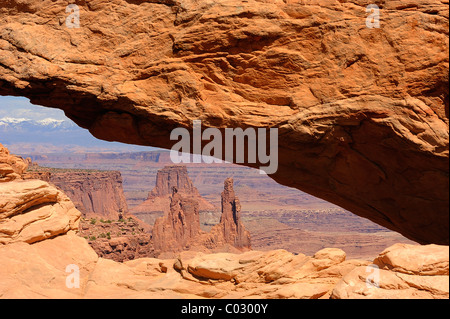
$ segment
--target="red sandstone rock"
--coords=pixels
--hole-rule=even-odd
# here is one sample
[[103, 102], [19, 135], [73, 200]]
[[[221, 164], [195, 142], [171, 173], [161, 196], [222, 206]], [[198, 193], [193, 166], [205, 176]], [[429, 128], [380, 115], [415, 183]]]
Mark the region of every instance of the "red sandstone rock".
[[91, 246], [99, 257], [113, 260], [118, 262], [122, 262], [139, 258], [149, 257], [153, 257], [154, 253], [151, 240], [150, 235], [145, 229], [141, 227], [141, 222], [134, 217], [128, 217], [121, 220], [111, 221], [106, 221], [102, 219], [82, 219], [80, 223], [80, 229], [79, 236], [86, 238]]
[[128, 209], [122, 185], [122, 177], [120, 171], [103, 171], [81, 170], [59, 169], [44, 168], [34, 165], [32, 170], [26, 173], [24, 179], [40, 179], [48, 182], [54, 185], [60, 189], [72, 200], [76, 207], [86, 218], [93, 217], [115, 220], [119, 219], [119, 214], [124, 215], [128, 213]]
[[396, 244], [382, 251], [369, 267], [357, 267], [343, 277], [336, 285], [332, 291], [331, 298], [342, 299], [448, 299], [449, 295], [449, 247], [437, 245], [421, 245]]
[[26, 170], [28, 166], [28, 162], [22, 158], [14, 155], [10, 154], [9, 150], [5, 148], [1, 143], [0, 145], [0, 182], [6, 182], [11, 181], [17, 179], [21, 179], [23, 174]]
[[224, 190], [221, 195], [222, 201], [222, 213], [220, 223], [214, 226], [213, 227], [208, 235], [207, 246], [219, 246], [227, 244], [240, 249], [251, 249], [250, 234], [245, 228], [240, 217], [241, 206], [239, 200], [235, 195], [233, 187], [233, 178], [227, 178], [224, 183]]
[[193, 119], [201, 119], [203, 127], [279, 128], [279, 170], [271, 176], [280, 183], [294, 187], [329, 201], [422, 243], [449, 244], [449, 114], [449, 72], [448, 3], [437, 0], [387, 1], [380, 6], [381, 28], [366, 28], [366, 0], [320, 2], [264, 0], [235, 1], [184, 0], [174, 1], [88, 1], [78, 3], [82, 22], [79, 29], [70, 29], [65, 25], [67, 1], [2, 0], [0, 7], [0, 95], [26, 96], [35, 104], [60, 108], [79, 125], [101, 139], [168, 148], [177, 142], [170, 139], [170, 132], [177, 127], [191, 128]]
[[122, 186], [122, 180], [121, 173], [117, 171], [106, 171], [104, 172], [78, 172], [56, 173], [51, 175], [50, 181], [65, 192], [74, 203], [79, 210], [87, 217], [94, 215], [107, 219], [118, 220], [120, 215], [124, 215], [128, 213], [128, 209]]
[[237, 251], [250, 249], [250, 234], [243, 225], [240, 219], [240, 206], [239, 201], [234, 193], [233, 186], [233, 180], [230, 178], [225, 181], [224, 190], [222, 194], [222, 213], [220, 221], [217, 225], [213, 226], [209, 234], [200, 229], [198, 202], [191, 198], [187, 198], [178, 193], [176, 187], [173, 187], [173, 194], [171, 198], [170, 210], [165, 216], [157, 219], [152, 230], [152, 235], [153, 245], [157, 256], [163, 253], [172, 252], [176, 252], [190, 249], [204, 251]]
[[198, 202], [193, 199], [181, 197], [183, 196], [177, 192], [176, 187], [174, 187], [169, 210], [167, 215], [156, 220], [152, 231], [153, 246], [157, 254], [163, 252], [175, 252], [189, 249], [197, 236], [201, 233], [199, 217]]
[[175, 187], [180, 195], [190, 198], [198, 202], [198, 211], [207, 211], [216, 210], [216, 208], [201, 196], [189, 177], [186, 166], [182, 165], [169, 165], [157, 171], [156, 184], [152, 191], [149, 192], [147, 200], [130, 210], [131, 213], [147, 223], [152, 224], [156, 218], [157, 214], [165, 212], [171, 204], [172, 199], [171, 198], [173, 188]]
[[0, 187], [0, 245], [18, 242], [34, 243], [50, 238], [78, 230], [78, 225], [81, 213], [75, 207], [68, 197], [62, 192], [53, 186], [46, 182], [38, 180], [22, 180], [22, 175], [28, 166], [28, 162], [23, 160], [19, 157], [9, 154], [9, 151], [0, 144], [0, 168], [2, 168], [2, 173]]

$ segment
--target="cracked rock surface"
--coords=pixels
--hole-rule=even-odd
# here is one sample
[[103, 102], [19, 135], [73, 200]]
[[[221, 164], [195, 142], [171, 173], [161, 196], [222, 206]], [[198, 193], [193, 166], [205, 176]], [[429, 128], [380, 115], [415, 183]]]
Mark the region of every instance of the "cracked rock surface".
[[0, 95], [26, 96], [35, 104], [60, 108], [79, 125], [100, 139], [169, 148], [176, 142], [170, 140], [171, 129], [178, 127], [192, 128], [192, 120], [201, 119], [203, 127], [279, 128], [279, 163], [277, 172], [271, 175], [276, 181], [330, 201], [420, 243], [449, 244], [448, 115], [448, 2], [434, 0], [388, 1], [380, 5], [380, 28], [367, 28], [366, 1], [310, 1], [252, 0], [177, 0], [125, 1], [87, 0], [79, 3], [80, 28], [67, 28], [67, 0], [0, 0]]

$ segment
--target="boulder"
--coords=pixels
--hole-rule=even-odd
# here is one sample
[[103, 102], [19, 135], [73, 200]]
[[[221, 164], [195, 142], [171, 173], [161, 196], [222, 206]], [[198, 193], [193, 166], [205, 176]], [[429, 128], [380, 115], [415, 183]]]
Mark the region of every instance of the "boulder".
[[427, 245], [422, 246], [418, 245], [395, 244], [384, 251], [369, 265], [355, 268], [343, 277], [336, 285], [331, 294], [331, 298], [340, 299], [419, 299], [449, 299], [449, 246]]
[[6, 183], [0, 183], [0, 244], [6, 244], [14, 242], [22, 242], [33, 243], [57, 236], [72, 231], [77, 231], [81, 214], [67, 196], [57, 189], [45, 182], [37, 180], [29, 180], [27, 181], [13, 181]]
[[0, 143], [0, 182], [8, 182], [17, 179], [21, 179], [23, 174], [26, 170], [28, 166], [28, 162], [21, 157], [10, 154], [9, 150]]

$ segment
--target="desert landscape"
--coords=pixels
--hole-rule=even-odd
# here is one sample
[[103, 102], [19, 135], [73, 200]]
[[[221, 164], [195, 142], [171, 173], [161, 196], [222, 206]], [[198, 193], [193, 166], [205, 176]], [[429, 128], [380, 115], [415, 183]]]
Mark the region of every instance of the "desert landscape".
[[[242, 207], [241, 220], [252, 234], [252, 248], [260, 250], [285, 249], [293, 253], [313, 254], [322, 248], [337, 247], [344, 249], [349, 257], [356, 258], [373, 259], [384, 249], [396, 243], [416, 243], [399, 234], [353, 214], [335, 205], [297, 190], [277, 184], [267, 176], [254, 169], [228, 163], [214, 164], [196, 163], [174, 166], [170, 160], [168, 150], [136, 153], [36, 154], [22, 154], [23, 158], [28, 158], [34, 163], [41, 163], [29, 167], [28, 172], [29, 176], [49, 181], [61, 188], [72, 200], [80, 211], [88, 218], [92, 215], [99, 218], [117, 220], [117, 212], [129, 213], [146, 224], [146, 229], [151, 229], [157, 218], [163, 216], [170, 206], [171, 187], [176, 186], [179, 191], [199, 202], [199, 216], [201, 229], [207, 231], [220, 221], [220, 194], [223, 189], [223, 181], [231, 176]], [[89, 198], [86, 207], [77, 204], [83, 196]], [[112, 175], [107, 186], [102, 182], [108, 174]], [[80, 181], [81, 171], [85, 174], [86, 183]], [[53, 171], [51, 179], [45, 177], [48, 171]], [[173, 185], [168, 183], [170, 173], [170, 181], [178, 181]], [[116, 193], [112, 189], [121, 189]], [[118, 170], [121, 178], [117, 178]], [[98, 189], [96, 193], [91, 189]]]
[[[247, 219], [242, 218], [242, 207], [234, 189], [234, 178], [224, 179], [219, 209], [202, 197], [188, 175], [187, 167], [183, 165], [168, 165], [157, 171], [155, 186], [138, 207], [136, 216], [127, 209], [120, 172], [82, 169], [58, 169], [39, 166], [29, 158], [17, 157], [1, 146], [0, 150], [1, 176], [0, 254], [2, 262], [0, 294], [3, 298], [221, 298], [229, 299], [248, 298], [284, 299], [353, 298], [448, 298], [448, 246], [418, 245], [390, 231], [381, 229], [370, 222], [363, 223], [353, 220], [344, 211], [320, 210], [303, 214], [303, 218], [292, 218], [301, 213], [297, 211], [263, 211], [247, 212]], [[74, 265], [82, 271], [77, 290], [67, 284], [67, 265]], [[383, 285], [375, 288], [367, 284], [371, 274], [366, 269], [377, 266], [383, 277]], [[373, 255], [381, 246], [383, 251], [373, 258], [347, 258], [346, 250], [359, 254]], [[335, 231], [338, 220], [348, 223], [341, 233]], [[17, 271], [17, 267], [24, 269], [30, 262], [34, 266], [26, 271]], [[78, 199], [87, 194], [88, 200], [72, 201], [68, 196]], [[18, 282], [36, 282], [32, 287]], [[307, 225], [308, 230], [301, 230], [301, 225]]]
[[0, 299], [187, 299], [191, 300], [298, 299], [449, 299], [449, 81], [448, 3], [436, 0], [391, 1], [373, 4], [366, 1], [208, 0], [97, 0], [75, 1], [51, 0], [0, 0], [0, 227]]

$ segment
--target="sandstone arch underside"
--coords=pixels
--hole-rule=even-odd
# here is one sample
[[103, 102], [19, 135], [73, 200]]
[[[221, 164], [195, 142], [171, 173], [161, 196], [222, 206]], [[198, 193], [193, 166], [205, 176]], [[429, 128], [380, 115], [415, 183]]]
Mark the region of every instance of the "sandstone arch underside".
[[[368, 1], [298, 1], [178, 0], [124, 1], [0, 0], [0, 95], [28, 96], [32, 103], [61, 109], [80, 126], [89, 130], [96, 137], [107, 140], [169, 148], [176, 142], [169, 139], [171, 130], [176, 127], [190, 128], [194, 119], [201, 119], [203, 127], [279, 127], [279, 169], [272, 176], [276, 181], [325, 199], [421, 243], [449, 244], [448, 69], [448, 3], [433, 0], [397, 1], [380, 1], [380, 28], [367, 28], [366, 23]], [[70, 3], [78, 4], [80, 12], [80, 28], [67, 28], [65, 8]]]

